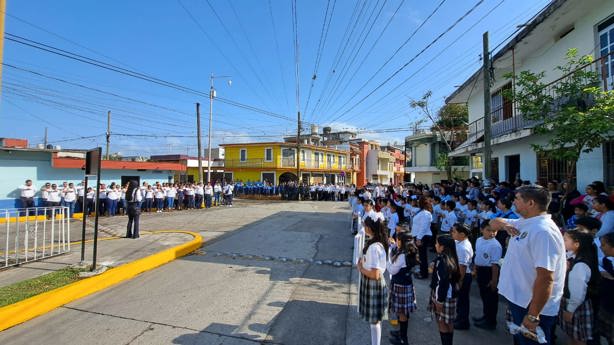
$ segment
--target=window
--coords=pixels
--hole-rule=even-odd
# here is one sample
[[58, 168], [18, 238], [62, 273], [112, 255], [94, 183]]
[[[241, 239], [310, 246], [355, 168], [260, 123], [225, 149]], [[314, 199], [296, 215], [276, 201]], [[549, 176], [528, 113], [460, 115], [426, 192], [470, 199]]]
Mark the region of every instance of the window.
[[598, 30], [600, 53], [600, 57], [609, 56], [603, 60], [603, 64], [604, 62], [603, 71], [605, 72], [604, 79], [605, 77], [610, 90], [614, 87], [614, 55], [611, 53], [614, 52], [614, 16], [603, 23], [598, 26]]
[[328, 169], [332, 168], [333, 162], [334, 158], [333, 160], [333, 155], [331, 154], [327, 154], [327, 167]]
[[273, 158], [273, 149], [271, 148], [265, 148], [265, 161], [268, 162], [272, 162]]
[[243, 162], [247, 161], [247, 150], [246, 148], [242, 148], [241, 150], [240, 148], [240, 161]]
[[[538, 183], [545, 186], [549, 180], [553, 180], [562, 181], [568, 179], [568, 170], [573, 166], [574, 162], [565, 160], [553, 159], [548, 157], [542, 153], [537, 155], [538, 165]], [[576, 176], [576, 169], [574, 168], [571, 172], [571, 178], [575, 180]]]
[[282, 166], [285, 167], [292, 167], [296, 166], [296, 164], [295, 149], [286, 148], [282, 148]]
[[301, 150], [301, 162], [306, 162], [306, 154], [305, 150]]
[[338, 156], [339, 168], [343, 168], [346, 164], [346, 159], [345, 159], [346, 157], [342, 155], [340, 155]]
[[508, 83], [500, 89], [494, 93], [491, 97], [491, 105], [492, 123], [500, 121], [511, 118], [513, 115], [513, 106], [512, 102], [509, 98], [504, 96], [504, 93], [512, 90], [512, 84]]

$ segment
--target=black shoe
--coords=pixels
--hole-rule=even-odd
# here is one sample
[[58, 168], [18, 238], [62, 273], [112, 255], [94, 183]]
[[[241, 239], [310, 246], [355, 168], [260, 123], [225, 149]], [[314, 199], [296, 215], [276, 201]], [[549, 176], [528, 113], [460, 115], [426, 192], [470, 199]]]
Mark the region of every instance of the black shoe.
[[496, 324], [493, 324], [484, 320], [480, 322], [475, 322], [475, 327], [487, 330], [496, 330]]
[[485, 316], [480, 316], [482, 317], [472, 317], [472, 320], [475, 322], [481, 322], [485, 320]]
[[469, 324], [467, 323], [468, 324], [456, 322], [454, 324], [454, 329], [459, 330], [469, 330], [470, 328]]
[[391, 337], [390, 339], [389, 337], [389, 342], [394, 345], [407, 345], [408, 343], [404, 341], [399, 338], [397, 338]]

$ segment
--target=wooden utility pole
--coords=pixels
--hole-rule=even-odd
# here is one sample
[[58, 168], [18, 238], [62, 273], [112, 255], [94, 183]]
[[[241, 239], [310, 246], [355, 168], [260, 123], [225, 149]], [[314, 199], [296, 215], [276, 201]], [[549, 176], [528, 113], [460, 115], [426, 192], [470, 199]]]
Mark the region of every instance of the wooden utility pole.
[[108, 111], [107, 116], [107, 122], [106, 141], [106, 158], [104, 159], [108, 160], [110, 159], [109, 152], [110, 146], [111, 126], [111, 111]]
[[[300, 161], [301, 157], [300, 150], [300, 144], [301, 124], [301, 115], [299, 110], [297, 113], [298, 122], [297, 120], [297, 152], [296, 156], [297, 176], [297, 183], [301, 184], [300, 167]], [[297, 187], [298, 189], [298, 184]]]
[[491, 151], [491, 105], [490, 82], [490, 68], [491, 66], [489, 48], [489, 36], [487, 31], [483, 35], [483, 72], [484, 94], [484, 142], [483, 157], [484, 175], [483, 177], [484, 181], [488, 181], [491, 177], [492, 172]]
[[44, 149], [47, 149], [48, 139], [48, 129], [49, 128], [45, 127], [44, 136]]
[[198, 161], [198, 179], [199, 183], [203, 182], [202, 158], [202, 154], [201, 133], [200, 112], [200, 103], [196, 103], [197, 128], [197, 139]]

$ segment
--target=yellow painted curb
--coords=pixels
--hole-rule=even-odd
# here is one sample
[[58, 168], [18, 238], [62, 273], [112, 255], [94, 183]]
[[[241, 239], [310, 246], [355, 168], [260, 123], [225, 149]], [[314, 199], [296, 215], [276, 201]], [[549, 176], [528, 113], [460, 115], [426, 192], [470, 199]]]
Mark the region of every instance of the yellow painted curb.
[[154, 233], [182, 233], [192, 235], [194, 239], [186, 243], [162, 251], [144, 258], [110, 269], [102, 274], [81, 280], [76, 282], [4, 307], [0, 308], [0, 331], [7, 329], [46, 313], [66, 304], [132, 278], [139, 274], [160, 266], [188, 254], [201, 247], [203, 240], [198, 233], [186, 231], [158, 231]]

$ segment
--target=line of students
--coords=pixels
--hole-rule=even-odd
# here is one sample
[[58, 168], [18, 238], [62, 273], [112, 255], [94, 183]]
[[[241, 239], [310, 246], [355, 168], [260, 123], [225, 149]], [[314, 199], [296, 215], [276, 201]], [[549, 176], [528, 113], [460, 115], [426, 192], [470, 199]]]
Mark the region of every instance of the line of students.
[[[399, 223], [398, 218], [406, 208], [404, 204], [389, 200], [381, 200], [376, 204], [370, 199], [364, 199], [364, 193], [357, 192], [352, 204], [355, 219], [362, 216], [365, 226], [365, 231], [369, 237], [359, 269], [366, 282], [361, 283], [359, 309], [363, 318], [372, 324], [372, 344], [379, 344], [381, 329], [378, 322], [383, 320], [373, 315], [384, 315], [383, 311], [372, 312], [372, 308], [381, 308], [381, 288], [374, 293], [369, 278], [382, 280], [385, 270], [392, 274], [392, 283], [388, 305], [391, 311], [398, 314], [401, 328], [391, 339], [392, 344], [407, 344], [407, 314], [415, 308], [415, 296], [410, 296], [407, 289], [395, 288], [395, 282], [409, 282], [406, 271], [394, 251], [390, 252], [384, 251], [384, 258], [392, 259], [385, 269], [381, 264], [383, 241], [400, 249], [414, 258], [424, 240], [426, 234], [432, 235], [432, 231], [424, 232], [425, 224], [441, 219], [441, 234], [435, 242], [436, 258], [431, 279], [432, 296], [429, 300], [429, 308], [434, 311], [438, 322], [442, 344], [452, 344], [453, 329], [469, 329], [469, 296], [473, 275], [476, 279], [483, 305], [481, 316], [473, 318], [476, 327], [492, 330], [496, 329], [498, 306], [498, 281], [501, 261], [510, 238], [509, 232], [490, 226], [490, 219], [515, 219], [520, 217], [512, 210], [513, 205], [505, 200], [497, 200], [497, 208], [493, 209], [495, 202], [487, 199], [479, 201], [480, 213], [475, 209], [478, 203], [466, 199], [467, 211], [462, 212], [460, 222], [455, 201], [440, 202], [440, 197], [421, 197], [415, 203], [410, 197], [409, 204], [412, 209], [406, 219], [411, 229], [411, 246]], [[586, 222], [587, 218], [578, 218], [578, 226], [583, 230], [570, 230], [565, 233], [565, 248], [570, 256], [563, 297], [559, 310], [559, 325], [575, 344], [598, 343], [599, 335], [608, 340], [608, 344], [613, 344], [614, 299], [611, 293], [614, 283], [612, 249], [614, 242], [614, 231], [595, 237], [601, 227], [600, 222]], [[419, 255], [417, 259], [404, 267], [424, 266], [425, 255]], [[475, 241], [475, 255], [470, 239], [475, 238], [473, 230], [478, 225], [482, 236]], [[432, 210], [432, 217], [428, 201], [439, 207], [438, 211]], [[514, 235], [514, 241], [524, 238], [524, 233]], [[402, 270], [403, 281], [394, 277]], [[547, 338], [551, 342], [552, 330], [548, 329]], [[536, 344], [525, 338], [521, 338], [526, 344]], [[607, 203], [606, 198], [602, 198], [596, 202]], [[416, 278], [426, 278], [422, 271]], [[393, 236], [397, 238], [391, 242], [387, 239]], [[402, 298], [395, 289], [404, 293]], [[466, 222], [471, 216], [474, 220]]]

